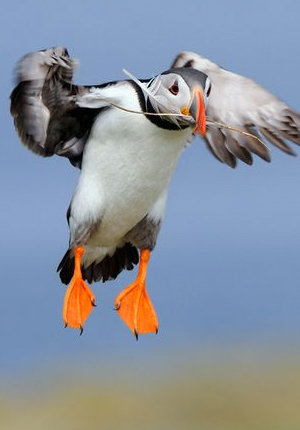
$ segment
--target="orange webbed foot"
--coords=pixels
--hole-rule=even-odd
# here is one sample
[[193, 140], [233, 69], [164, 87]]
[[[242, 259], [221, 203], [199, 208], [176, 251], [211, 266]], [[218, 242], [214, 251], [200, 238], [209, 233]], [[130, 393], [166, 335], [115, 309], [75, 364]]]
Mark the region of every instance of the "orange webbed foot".
[[124, 322], [130, 329], [137, 339], [139, 334], [154, 332], [158, 333], [158, 321], [155, 310], [146, 290], [145, 281], [148, 261], [150, 257], [150, 250], [141, 250], [141, 258], [138, 276], [136, 280], [122, 291], [115, 299], [115, 308]]
[[82, 334], [83, 329], [83, 325], [88, 317], [92, 309], [95, 305], [95, 297], [93, 293], [82, 278], [81, 269], [81, 260], [84, 250], [83, 245], [75, 248], [74, 252], [75, 254], [75, 265], [74, 274], [66, 292], [63, 307], [63, 320], [66, 327], [70, 327], [80, 329]]

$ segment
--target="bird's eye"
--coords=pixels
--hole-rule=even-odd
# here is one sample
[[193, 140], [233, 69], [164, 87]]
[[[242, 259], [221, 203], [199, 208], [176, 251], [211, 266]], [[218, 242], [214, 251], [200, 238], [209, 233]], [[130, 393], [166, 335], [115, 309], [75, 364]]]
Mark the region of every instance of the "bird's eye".
[[179, 89], [178, 84], [176, 81], [169, 89], [169, 90], [173, 95], [177, 95], [179, 93]]

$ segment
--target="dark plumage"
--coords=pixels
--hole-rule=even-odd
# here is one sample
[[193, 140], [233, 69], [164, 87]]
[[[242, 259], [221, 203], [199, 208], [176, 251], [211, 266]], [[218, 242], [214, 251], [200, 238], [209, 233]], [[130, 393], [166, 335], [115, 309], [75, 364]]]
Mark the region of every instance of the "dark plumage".
[[[112, 256], [106, 256], [101, 262], [97, 263], [94, 262], [87, 267], [82, 269], [82, 277], [90, 283], [94, 282], [111, 280], [116, 278], [123, 269], [132, 270], [139, 261], [139, 256], [137, 248], [128, 242], [121, 248], [117, 248]], [[69, 284], [73, 275], [74, 269], [74, 255], [72, 255], [72, 250], [68, 250], [62, 259], [57, 269], [59, 273], [62, 283]]]

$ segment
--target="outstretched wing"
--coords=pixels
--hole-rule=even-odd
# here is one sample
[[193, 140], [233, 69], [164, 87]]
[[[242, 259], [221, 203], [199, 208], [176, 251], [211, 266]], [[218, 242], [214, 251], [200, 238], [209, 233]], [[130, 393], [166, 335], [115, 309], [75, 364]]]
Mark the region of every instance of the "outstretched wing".
[[[265, 139], [283, 151], [291, 155], [295, 155], [294, 151], [284, 140], [288, 140], [300, 145], [300, 114], [256, 83], [252, 80], [224, 69], [197, 54], [189, 52], [182, 52], [177, 57], [171, 67], [191, 67], [199, 70], [207, 74], [211, 81], [211, 92], [209, 96], [207, 115], [208, 119], [231, 126]], [[248, 164], [252, 164], [252, 152], [268, 162], [271, 160], [267, 146], [255, 139], [237, 132], [209, 125], [205, 139], [208, 147], [215, 156], [222, 162], [235, 168], [237, 158]]]
[[16, 72], [16, 86], [11, 95], [11, 111], [16, 129], [22, 142], [32, 151], [37, 154], [46, 157], [55, 154], [69, 158], [73, 165], [80, 167], [83, 149], [95, 118], [104, 106], [94, 108], [82, 107], [77, 106], [77, 100], [89, 92], [91, 87], [77, 86], [72, 83], [73, 72], [76, 64], [75, 60], [71, 58], [65, 48], [58, 47], [28, 54], [19, 61]]

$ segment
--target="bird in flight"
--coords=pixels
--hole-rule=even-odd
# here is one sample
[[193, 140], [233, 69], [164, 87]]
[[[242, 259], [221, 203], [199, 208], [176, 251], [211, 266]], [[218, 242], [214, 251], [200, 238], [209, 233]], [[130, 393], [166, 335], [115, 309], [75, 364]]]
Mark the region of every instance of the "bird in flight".
[[95, 303], [95, 296], [87, 283], [115, 279], [123, 269], [130, 270], [139, 263], [137, 278], [115, 298], [115, 309], [136, 337], [141, 333], [158, 332], [158, 321], [155, 310], [146, 289], [147, 266], [163, 220], [169, 183], [177, 163], [183, 151], [191, 142], [196, 134], [200, 135], [213, 155], [221, 162], [235, 168], [237, 159], [251, 165], [253, 153], [270, 163], [270, 156], [265, 140], [288, 154], [295, 155], [287, 140], [300, 145], [300, 114], [250, 79], [224, 69], [195, 53], [183, 52], [178, 55], [169, 69], [150, 79], [140, 80], [124, 70], [129, 79], [88, 86], [75, 85], [72, 80], [76, 63], [65, 48], [57, 47], [25, 55], [18, 64], [16, 74], [16, 85], [11, 95], [11, 112], [20, 140], [29, 150], [43, 157], [57, 155], [65, 157], [80, 170], [80, 177], [67, 213], [70, 232], [69, 246], [58, 267], [61, 282], [68, 285], [63, 306], [64, 325], [81, 330]]

